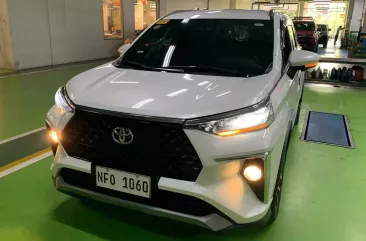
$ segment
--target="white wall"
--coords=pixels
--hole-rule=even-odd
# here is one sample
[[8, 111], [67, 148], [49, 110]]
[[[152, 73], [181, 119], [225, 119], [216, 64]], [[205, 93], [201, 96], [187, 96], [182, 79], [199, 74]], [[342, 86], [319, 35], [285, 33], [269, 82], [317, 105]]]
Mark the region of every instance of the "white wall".
[[212, 9], [229, 9], [230, 5], [230, 0], [210, 0], [209, 3], [209, 8]]
[[47, 12], [47, 5], [45, 0], [12, 0], [7, 1], [12, 41], [15, 66], [18, 69], [28, 68], [51, 65], [51, 58], [50, 41]]
[[[160, 16], [162, 16], [166, 15], [166, 14], [176, 10], [186, 10], [193, 9], [197, 7], [201, 9], [206, 9], [207, 7], [207, 0], [160, 0]], [[252, 9], [252, 0], [209, 0], [209, 9], [227, 9], [231, 8], [242, 9]]]
[[168, 13], [176, 10], [188, 10], [196, 8], [205, 9], [207, 8], [207, 0], [168, 0], [166, 1], [167, 5], [167, 11]]
[[254, 1], [250, 0], [237, 0], [236, 7], [237, 9], [241, 9], [250, 10], [252, 9], [252, 2]]
[[[105, 40], [103, 31], [102, 0], [8, 0], [8, 6], [10, 21], [15, 63], [17, 69], [21, 69], [61, 64], [116, 56], [118, 47], [123, 43], [122, 39], [116, 40]], [[125, 36], [133, 35], [134, 27], [134, 3], [130, 0], [123, 0], [123, 18], [124, 32]]]

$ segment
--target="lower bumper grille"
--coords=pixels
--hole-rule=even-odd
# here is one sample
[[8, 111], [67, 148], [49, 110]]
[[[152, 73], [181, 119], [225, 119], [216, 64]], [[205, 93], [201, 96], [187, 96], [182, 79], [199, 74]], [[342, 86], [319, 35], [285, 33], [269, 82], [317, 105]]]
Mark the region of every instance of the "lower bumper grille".
[[89, 174], [65, 168], [60, 171], [60, 175], [64, 180], [67, 184], [82, 188], [88, 190], [93, 191], [110, 196], [130, 201], [147, 205], [161, 208], [185, 214], [197, 216], [205, 216], [214, 213], [220, 213], [216, 208], [205, 202], [199, 199], [185, 195], [157, 189], [157, 183], [153, 183], [151, 193], [151, 198], [149, 199], [124, 193], [116, 191], [103, 188], [96, 186], [96, 180], [94, 175]]

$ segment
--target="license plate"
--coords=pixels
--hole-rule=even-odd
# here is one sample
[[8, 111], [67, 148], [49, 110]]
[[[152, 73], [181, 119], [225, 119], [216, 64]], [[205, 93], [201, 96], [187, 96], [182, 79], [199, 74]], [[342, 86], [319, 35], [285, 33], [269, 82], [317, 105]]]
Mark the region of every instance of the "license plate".
[[97, 186], [117, 191], [147, 198], [150, 198], [150, 194], [151, 184], [150, 177], [132, 173], [121, 171], [103, 167], [96, 166], [96, 184]]

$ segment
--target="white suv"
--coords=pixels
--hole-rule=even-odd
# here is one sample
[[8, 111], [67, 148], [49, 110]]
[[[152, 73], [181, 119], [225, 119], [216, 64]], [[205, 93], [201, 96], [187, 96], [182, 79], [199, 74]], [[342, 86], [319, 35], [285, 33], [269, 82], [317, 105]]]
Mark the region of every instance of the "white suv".
[[52, 167], [52, 174], [57, 190], [74, 196], [85, 197], [138, 210], [152, 214], [193, 223], [217, 230], [233, 225], [254, 222], [269, 223], [276, 219], [278, 214], [286, 153], [291, 131], [298, 119], [303, 90], [304, 70], [316, 64], [320, 57], [314, 53], [300, 50], [292, 23], [287, 16], [271, 12], [234, 10], [212, 11], [177, 11], [159, 20], [140, 35], [131, 45], [127, 46], [119, 59], [80, 74], [71, 80], [55, 94], [56, 105], [47, 114], [47, 127], [55, 157]]

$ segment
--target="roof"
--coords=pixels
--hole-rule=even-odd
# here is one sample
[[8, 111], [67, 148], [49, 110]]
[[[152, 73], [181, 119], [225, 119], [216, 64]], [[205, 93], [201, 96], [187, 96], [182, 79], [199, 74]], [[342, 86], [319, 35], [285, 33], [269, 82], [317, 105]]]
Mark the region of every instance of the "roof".
[[163, 18], [168, 19], [188, 19], [192, 18], [197, 19], [252, 19], [269, 20], [270, 18], [269, 13], [268, 11], [254, 10], [244, 10], [231, 9], [227, 10], [198, 10], [180, 11], [174, 12]]

